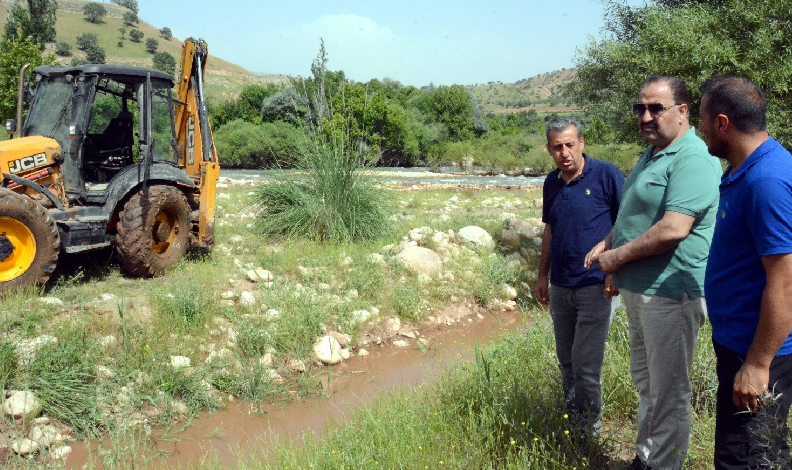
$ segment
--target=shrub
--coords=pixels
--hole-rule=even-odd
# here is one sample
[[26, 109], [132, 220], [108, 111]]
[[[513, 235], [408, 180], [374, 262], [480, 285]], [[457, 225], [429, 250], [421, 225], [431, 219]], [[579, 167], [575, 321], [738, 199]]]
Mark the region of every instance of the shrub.
[[105, 63], [106, 57], [105, 50], [97, 45], [92, 45], [85, 49], [86, 55], [86, 60], [90, 63], [102, 64]]
[[85, 17], [86, 21], [97, 24], [103, 22], [103, 18], [107, 12], [104, 6], [98, 3], [90, 2], [84, 5], [82, 9], [83, 13]]
[[293, 237], [305, 237], [313, 240], [342, 242], [371, 239], [383, 234], [389, 225], [390, 205], [390, 194], [374, 186], [374, 182], [366, 173], [367, 166], [359, 152], [339, 138], [330, 143], [318, 139], [300, 154], [296, 164], [305, 173], [288, 175], [280, 181], [261, 186], [254, 197], [260, 208], [257, 217], [258, 228], [265, 234]]
[[154, 53], [152, 59], [153, 67], [156, 69], [173, 74], [175, 72], [176, 64], [176, 59], [170, 53], [163, 51]]
[[172, 37], [172, 32], [170, 28], [168, 27], [162, 27], [164, 28], [160, 29], [160, 33], [161, 37], [167, 41], [169, 41]]
[[93, 45], [94, 46], [98, 45], [98, 39], [97, 34], [91, 33], [84, 33], [76, 38], [77, 49], [85, 51], [89, 47]]
[[514, 284], [517, 278], [517, 274], [509, 265], [508, 261], [501, 256], [495, 254], [491, 254], [482, 265], [482, 275], [476, 277], [472, 292], [477, 301], [483, 304], [486, 304], [498, 296], [504, 284]]
[[193, 282], [183, 281], [178, 281], [176, 286], [170, 285], [154, 290], [151, 295], [152, 302], [156, 314], [163, 319], [177, 331], [188, 332], [203, 325], [207, 315], [207, 305], [211, 305], [211, 293], [202, 286]]
[[394, 314], [403, 319], [410, 321], [419, 319], [420, 315], [420, 311], [421, 291], [419, 287], [412, 285], [399, 284], [391, 291], [390, 300], [390, 305]]
[[305, 138], [301, 130], [284, 122], [268, 123], [258, 125], [240, 120], [234, 120], [219, 128], [214, 134], [214, 140], [223, 165], [227, 167], [258, 168], [267, 168], [291, 165], [299, 151], [301, 144]]
[[156, 39], [152, 38], [147, 38], [145, 43], [146, 51], [152, 54], [154, 54], [157, 50], [158, 46], [158, 42]]
[[130, 40], [133, 42], [138, 43], [141, 41], [144, 36], [144, 33], [137, 29], [131, 29], [129, 33]]
[[128, 26], [132, 26], [138, 23], [139, 22], [137, 14], [131, 11], [129, 11], [124, 13], [122, 19], [123, 19], [123, 23]]
[[63, 57], [71, 56], [71, 46], [69, 43], [63, 42], [58, 42], [56, 46], [56, 50], [55, 51], [56, 55]]

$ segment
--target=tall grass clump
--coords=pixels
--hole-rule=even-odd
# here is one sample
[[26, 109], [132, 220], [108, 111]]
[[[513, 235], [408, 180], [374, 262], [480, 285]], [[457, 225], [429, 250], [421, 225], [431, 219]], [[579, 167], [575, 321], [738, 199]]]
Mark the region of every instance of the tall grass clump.
[[0, 340], [0, 392], [4, 391], [15, 377], [17, 365], [17, 359], [14, 346], [12, 342], [6, 339], [4, 340]]
[[283, 236], [287, 238], [306, 238], [318, 241], [349, 242], [376, 238], [388, 230], [391, 195], [377, 186], [369, 174], [370, 167], [363, 155], [359, 152], [344, 138], [336, 138], [330, 141], [316, 137], [314, 141], [306, 146], [297, 160], [299, 172], [285, 175], [280, 181], [260, 186], [254, 197], [259, 206], [257, 217], [257, 226], [264, 234]]
[[486, 305], [490, 301], [498, 296], [504, 284], [508, 284], [513, 285], [517, 279], [517, 271], [510, 266], [508, 261], [503, 257], [496, 254], [490, 254], [480, 266], [482, 276], [477, 276], [472, 289], [473, 296], [481, 303]]
[[208, 316], [207, 307], [213, 304], [210, 290], [205, 288], [201, 285], [189, 280], [184, 280], [172, 285], [162, 286], [151, 293], [151, 300], [157, 314], [178, 331], [186, 333], [204, 324], [205, 320]]

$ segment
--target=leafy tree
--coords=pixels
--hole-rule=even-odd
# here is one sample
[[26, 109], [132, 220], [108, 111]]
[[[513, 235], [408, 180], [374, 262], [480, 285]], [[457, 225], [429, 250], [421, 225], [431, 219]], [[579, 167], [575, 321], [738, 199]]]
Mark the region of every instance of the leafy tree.
[[162, 27], [164, 28], [160, 29], [160, 33], [161, 37], [167, 41], [169, 41], [172, 37], [172, 32], [170, 28], [168, 27]]
[[473, 121], [474, 107], [469, 93], [462, 85], [454, 85], [450, 86], [440, 86], [429, 96], [426, 106], [429, 115], [439, 122], [446, 126], [450, 140], [455, 141], [467, 139], [473, 137], [474, 125]]
[[[278, 89], [273, 85], [264, 86], [264, 85], [255, 84], [245, 86], [237, 99], [230, 100], [212, 108], [211, 116], [213, 125], [220, 126], [234, 120], [242, 120], [257, 124], [264, 122], [262, 119], [262, 106], [267, 98], [277, 93]], [[276, 118], [269, 121], [277, 120]]]
[[146, 51], [153, 54], [157, 51], [158, 45], [159, 45], [157, 40], [153, 38], [148, 38], [147, 37], [145, 47], [146, 45]]
[[111, 0], [111, 2], [118, 5], [129, 9], [136, 14], [138, 13], [138, 4], [137, 0]]
[[155, 53], [152, 58], [153, 68], [167, 72], [172, 74], [175, 72], [176, 64], [176, 60], [173, 55], [169, 53], [164, 51], [160, 51]]
[[33, 39], [25, 37], [12, 42], [7, 39], [0, 41], [0, 116], [7, 118], [15, 117], [17, 96], [19, 72], [22, 66], [27, 63], [31, 64], [30, 71], [38, 65], [55, 63], [52, 55], [43, 56], [37, 43]]
[[43, 48], [45, 43], [54, 41], [56, 36], [55, 26], [57, 7], [57, 2], [54, 0], [27, 0], [27, 9], [23, 8], [20, 3], [15, 3], [8, 12], [8, 16], [5, 27], [5, 35], [6, 39], [14, 41], [21, 37], [29, 37]]
[[292, 164], [305, 137], [301, 130], [285, 122], [280, 122], [256, 124], [241, 120], [233, 120], [215, 131], [214, 139], [218, 152], [222, 157], [224, 167], [261, 168], [279, 167]]
[[98, 38], [97, 34], [93, 33], [84, 33], [77, 37], [76, 40], [77, 47], [79, 50], [86, 51], [89, 47], [98, 45]]
[[283, 121], [298, 126], [300, 126], [308, 120], [311, 114], [309, 101], [305, 96], [297, 92], [294, 87], [289, 87], [264, 99], [261, 108], [261, 117], [264, 122], [270, 122]]
[[128, 11], [123, 14], [122, 18], [123, 22], [126, 26], [133, 26], [137, 24], [138, 24], [139, 20], [137, 14], [131, 11]]
[[58, 42], [56, 46], [56, 50], [55, 51], [56, 55], [64, 57], [69, 56], [70, 56], [72, 52], [71, 50], [71, 46], [69, 43], [65, 42]]
[[85, 17], [86, 21], [97, 24], [102, 23], [104, 16], [106, 16], [107, 12], [104, 6], [98, 3], [91, 2], [84, 5], [82, 9], [83, 13]]
[[139, 43], [144, 36], [144, 33], [137, 29], [131, 29], [129, 33], [130, 40], [135, 43]]
[[606, 24], [609, 34], [604, 40], [592, 40], [576, 58], [578, 74], [566, 89], [575, 100], [584, 104], [592, 115], [615, 130], [619, 139], [639, 141], [636, 120], [629, 111], [630, 104], [637, 97], [641, 83], [649, 75], [660, 73], [681, 77], [690, 88], [694, 103], [691, 116], [697, 116], [696, 103], [700, 97], [698, 87], [702, 81], [714, 75], [740, 75], [753, 80], [765, 93], [768, 103], [768, 129], [775, 137], [787, 146], [792, 145], [792, 89], [789, 85], [792, 67], [792, 3], [788, 0], [739, 0], [705, 1], [688, 0], [671, 2], [665, 1], [652, 5], [636, 8], [610, 3]]
[[117, 30], [119, 31], [122, 41], [125, 37], [126, 31], [126, 28], [124, 27], [122, 27]]
[[86, 55], [86, 59], [89, 63], [102, 64], [106, 62], [106, 57], [105, 50], [97, 45], [93, 44], [85, 49]]

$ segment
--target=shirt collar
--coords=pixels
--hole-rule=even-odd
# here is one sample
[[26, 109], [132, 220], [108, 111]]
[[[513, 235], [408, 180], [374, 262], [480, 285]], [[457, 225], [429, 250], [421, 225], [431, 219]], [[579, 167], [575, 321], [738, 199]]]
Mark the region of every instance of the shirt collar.
[[[588, 155], [584, 151], [583, 155], [584, 161], [584, 166], [582, 172], [577, 176], [568, 182], [565, 182], [566, 185], [571, 184], [576, 181], [584, 178], [591, 170], [591, 166], [590, 162], [591, 160]], [[561, 171], [558, 169], [556, 169], [557, 175], [557, 179], [563, 181]]]
[[722, 184], [727, 185], [735, 183], [745, 177], [750, 169], [754, 165], [766, 154], [772, 151], [780, 145], [774, 138], [770, 137], [766, 140], [750, 154], [746, 160], [732, 173], [732, 167], [728, 166], [722, 178]]

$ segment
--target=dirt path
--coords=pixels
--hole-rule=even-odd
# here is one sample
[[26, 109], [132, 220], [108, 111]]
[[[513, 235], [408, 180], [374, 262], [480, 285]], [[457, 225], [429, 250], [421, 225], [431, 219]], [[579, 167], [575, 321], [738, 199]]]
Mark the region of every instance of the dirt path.
[[[216, 455], [224, 467], [235, 463], [235, 452], [269, 448], [268, 444], [274, 439], [299, 439], [304, 433], [314, 432], [321, 436], [328, 423], [342, 421], [348, 417], [351, 411], [372, 401], [379, 393], [400, 388], [410, 389], [418, 384], [435, 380], [450, 366], [473, 358], [475, 346], [494, 342], [501, 334], [524, 327], [524, 316], [520, 311], [484, 315], [481, 319], [474, 316], [463, 318], [451, 327], [437, 331], [424, 330], [422, 336], [430, 341], [423, 351], [412, 346], [401, 348], [390, 345], [373, 350], [370, 356], [353, 358], [320, 376], [327, 396], [297, 401], [287, 404], [258, 405], [236, 401], [220, 412], [203, 414], [192, 421], [186, 430], [166, 440], [152, 439], [151, 445], [163, 455], [152, 462], [152, 466], [158, 468], [191, 468], [206, 455]], [[81, 469], [89, 457], [85, 446], [76, 444], [65, 468]]]

